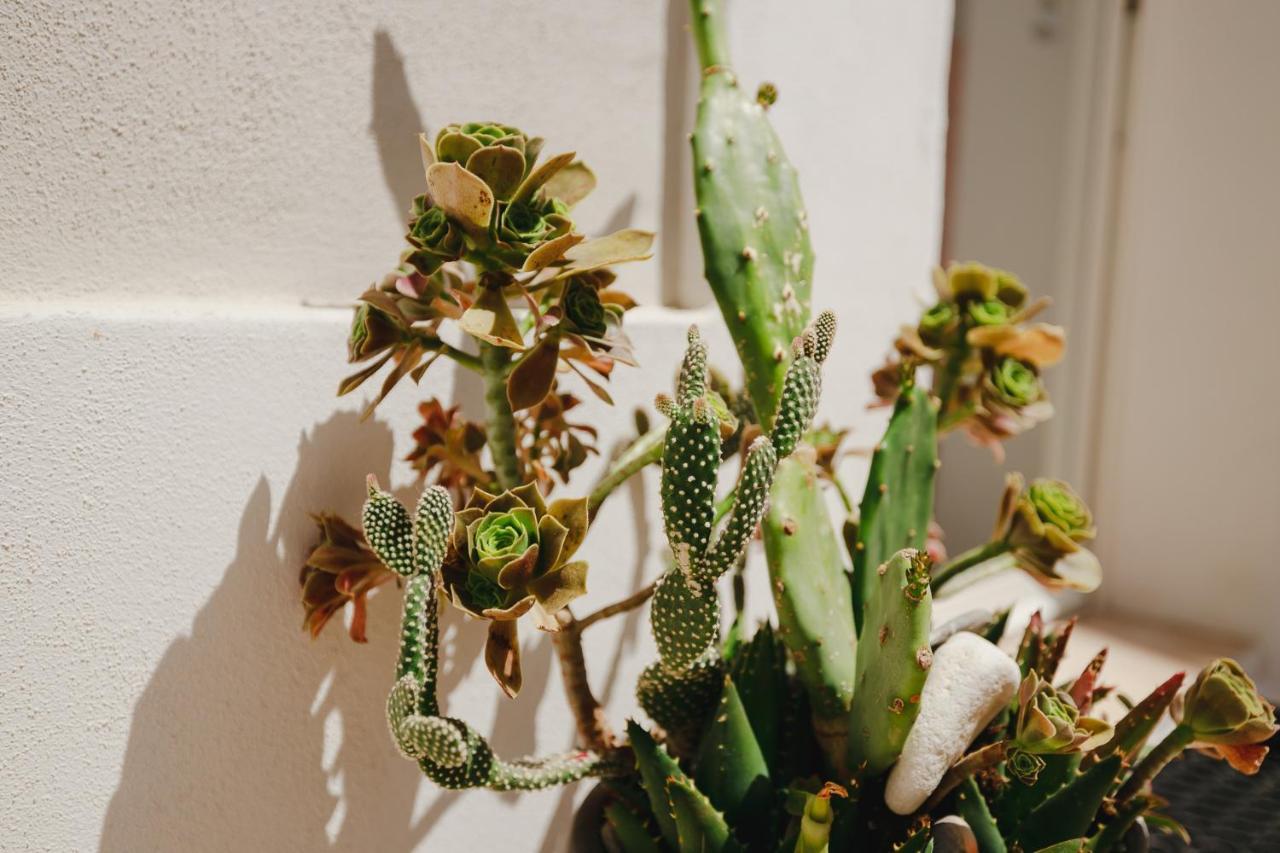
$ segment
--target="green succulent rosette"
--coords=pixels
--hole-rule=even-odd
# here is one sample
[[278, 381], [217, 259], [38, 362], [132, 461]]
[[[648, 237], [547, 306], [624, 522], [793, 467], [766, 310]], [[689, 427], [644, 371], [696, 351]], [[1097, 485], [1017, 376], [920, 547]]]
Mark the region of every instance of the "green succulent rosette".
[[348, 338], [348, 357], [350, 362], [354, 363], [370, 359], [404, 340], [405, 331], [397, 317], [367, 302], [360, 302], [355, 310]]
[[972, 323], [978, 326], [991, 326], [1007, 324], [1011, 321], [1013, 314], [1010, 306], [998, 299], [991, 300], [973, 301], [968, 305], [967, 310]]
[[1065, 691], [1056, 688], [1033, 671], [1029, 673], [1020, 685], [1018, 699], [1019, 704], [1013, 748], [1021, 752], [1035, 755], [1062, 754], [1086, 751], [1105, 742], [1111, 737], [1113, 730], [1109, 724], [1101, 720], [1081, 715], [1072, 697]]
[[997, 526], [997, 537], [1002, 539], [1018, 565], [1046, 586], [1090, 592], [1101, 583], [1101, 567], [1095, 555], [1081, 544], [1092, 540], [1096, 533], [1089, 508], [1065, 481], [1038, 479], [1024, 493], [1022, 476], [1015, 473], [1008, 475]]
[[958, 326], [958, 314], [953, 303], [946, 301], [941, 301], [926, 311], [922, 316], [917, 328], [918, 336], [923, 343], [930, 347], [937, 347], [942, 346]]
[[1018, 409], [1029, 406], [1042, 398], [1044, 393], [1040, 378], [1034, 366], [1013, 357], [1003, 357], [988, 372], [984, 380], [985, 397], [1000, 404]]
[[1010, 747], [1007, 753], [1005, 763], [1005, 771], [1011, 777], [1028, 786], [1035, 784], [1046, 765], [1045, 760], [1039, 755], [1015, 747]]
[[405, 261], [425, 276], [436, 272], [443, 264], [460, 259], [464, 248], [461, 231], [450, 221], [441, 208], [432, 206], [424, 193], [415, 198], [408, 232], [406, 238], [412, 247], [405, 255]]
[[1260, 695], [1255, 684], [1235, 660], [1224, 658], [1215, 661], [1203, 670], [1181, 700], [1181, 722], [1192, 730], [1197, 744], [1228, 747], [1255, 744], [1269, 739], [1276, 730], [1275, 707]]
[[586, 563], [569, 561], [585, 537], [588, 521], [587, 499], [561, 499], [546, 505], [536, 485], [531, 483], [494, 495], [477, 488], [465, 508], [455, 513], [454, 526], [441, 572], [444, 591], [454, 605], [470, 615], [490, 622], [484, 657], [489, 670], [507, 694], [515, 697], [522, 683], [516, 620], [532, 610], [540, 628], [558, 631], [557, 611], [585, 592]]
[[579, 334], [601, 339], [608, 331], [607, 310], [601, 301], [597, 288], [582, 277], [573, 277], [567, 281], [559, 303], [563, 312], [563, 319], [568, 329]]
[[469, 123], [447, 125], [438, 132], [434, 144], [435, 161], [446, 163], [455, 162], [466, 166], [479, 151], [500, 148], [510, 149], [522, 155], [520, 177], [525, 174], [541, 147], [542, 139], [529, 137], [518, 128], [492, 122], [467, 122]]

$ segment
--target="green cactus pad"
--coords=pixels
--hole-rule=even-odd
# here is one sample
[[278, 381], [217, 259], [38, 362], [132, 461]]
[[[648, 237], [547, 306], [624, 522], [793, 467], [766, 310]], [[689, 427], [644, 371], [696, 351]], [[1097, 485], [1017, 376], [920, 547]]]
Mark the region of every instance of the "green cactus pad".
[[712, 652], [708, 652], [692, 665], [682, 670], [669, 671], [660, 660], [646, 667], [637, 681], [636, 694], [640, 706], [650, 718], [667, 732], [670, 741], [691, 752], [715, 708], [723, 679], [723, 666], [719, 657]]
[[711, 582], [696, 580], [677, 569], [666, 573], [658, 580], [651, 606], [651, 625], [663, 664], [670, 670], [681, 670], [696, 662], [718, 637], [720, 620], [719, 603], [715, 588]]
[[697, 217], [707, 276], [744, 366], [749, 392], [764, 426], [772, 426], [782, 391], [787, 349], [808, 321], [813, 264], [807, 221], [796, 174], [753, 91], [743, 90], [729, 66], [723, 6], [719, 0], [693, 0], [693, 30], [703, 71], [696, 125], [692, 138]]
[[705, 560], [695, 561], [694, 568], [701, 577], [711, 580], [719, 577], [739, 560], [764, 513], [766, 501], [778, 462], [778, 455], [768, 438], [761, 436], [754, 441], [749, 449], [747, 460], [736, 486], [734, 504], [728, 521]]
[[855, 618], [861, 638], [867, 608], [879, 583], [877, 569], [902, 547], [923, 550], [933, 510], [934, 482], [937, 465], [937, 411], [927, 392], [913, 382], [903, 389], [884, 435], [874, 452], [862, 503], [853, 557]]
[[878, 776], [896, 760], [919, 710], [920, 695], [933, 658], [929, 642], [932, 601], [925, 555], [911, 548], [897, 552], [876, 571], [877, 581], [872, 598], [866, 602], [866, 619], [857, 652], [857, 670], [849, 727], [849, 768], [863, 777]]
[[771, 507], [764, 524], [763, 532], [772, 591], [780, 623], [779, 633], [796, 667], [797, 674], [809, 695], [814, 712], [827, 718], [843, 718], [848, 712], [853, 693], [856, 664], [856, 643], [850, 589], [837, 539], [817, 480], [817, 468], [809, 459], [793, 456], [779, 464], [771, 495]]

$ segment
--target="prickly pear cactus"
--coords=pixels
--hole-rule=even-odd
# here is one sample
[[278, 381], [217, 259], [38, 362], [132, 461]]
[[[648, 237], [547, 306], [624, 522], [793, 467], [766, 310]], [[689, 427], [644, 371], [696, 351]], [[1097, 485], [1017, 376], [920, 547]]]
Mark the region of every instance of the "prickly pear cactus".
[[692, 28], [703, 73], [696, 125], [692, 138], [697, 216], [705, 264], [705, 272], [745, 368], [748, 390], [764, 426], [772, 425], [782, 395], [788, 345], [803, 329], [809, 317], [813, 259], [805, 211], [796, 174], [765, 114], [771, 98], [745, 93], [729, 63], [724, 4], [719, 0], [692, 0]]
[[424, 490], [413, 518], [393, 496], [379, 488], [371, 476], [363, 518], [366, 538], [379, 558], [390, 569], [407, 579], [396, 680], [387, 702], [387, 716], [392, 738], [402, 755], [417, 762], [425, 775], [438, 785], [451, 789], [486, 787], [496, 790], [534, 789], [561, 784], [604, 772], [607, 763], [596, 753], [582, 751], [555, 756], [504, 761], [494, 755], [486, 740], [463, 720], [440, 716], [437, 694], [438, 636], [436, 591], [439, 571], [453, 519], [452, 503], [447, 491], [437, 485]]
[[862, 776], [877, 776], [896, 761], [919, 710], [920, 695], [933, 658], [929, 641], [932, 602], [925, 554], [913, 549], [903, 549], [875, 569], [878, 581], [873, 597], [866, 602], [864, 629], [858, 649], [856, 681], [849, 723], [849, 769]]
[[923, 550], [933, 510], [935, 473], [939, 464], [937, 453], [937, 408], [925, 389], [908, 379], [897, 402], [885, 433], [874, 452], [862, 503], [853, 556], [854, 568], [853, 590], [855, 619], [860, 633], [866, 621], [865, 609], [875, 596], [881, 577], [877, 570], [896, 552], [903, 548]]
[[779, 632], [809, 697], [815, 730], [832, 767], [843, 767], [847, 735], [847, 720], [854, 689], [856, 637], [850, 587], [841, 552], [817, 478], [816, 465], [803, 454], [796, 454], [780, 463], [771, 494], [771, 506], [762, 527], [772, 591], [779, 620]]

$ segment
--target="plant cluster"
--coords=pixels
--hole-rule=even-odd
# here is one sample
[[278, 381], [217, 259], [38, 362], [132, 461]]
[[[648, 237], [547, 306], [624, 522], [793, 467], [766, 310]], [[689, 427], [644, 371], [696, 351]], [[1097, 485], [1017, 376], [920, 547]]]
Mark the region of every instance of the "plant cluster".
[[[1257, 772], [1275, 728], [1274, 710], [1233, 660], [1210, 663], [1183, 693], [1178, 673], [1111, 723], [1099, 712], [1105, 649], [1078, 674], [1058, 671], [1075, 622], [1054, 627], [1033, 616], [1012, 657], [999, 649], [1009, 612], [956, 625], [934, 626], [933, 599], [989, 571], [1019, 567], [1048, 587], [1090, 591], [1101, 581], [1091, 512], [1069, 484], [1009, 477], [990, 540], [947, 559], [933, 518], [939, 435], [957, 428], [992, 448], [1050, 415], [1041, 373], [1064, 354], [1063, 330], [1029, 321], [1043, 306], [1014, 275], [977, 264], [954, 265], [936, 275], [937, 301], [895, 341], [895, 356], [872, 379], [878, 398], [893, 407], [856, 509], [834, 463], [845, 432], [812, 426], [837, 328], [829, 311], [811, 318], [812, 251], [798, 182], [765, 113], [778, 91], [743, 92], [729, 62], [721, 3], [693, 0], [693, 30], [703, 74], [693, 152], [699, 228], [709, 281], [738, 351], [746, 386], [739, 392], [709, 367], [707, 345], [693, 327], [673, 394], [656, 400], [661, 426], [640, 417], [638, 433], [584, 497], [552, 497], [594, 450], [595, 429], [568, 419], [579, 400], [560, 381], [580, 382], [601, 399], [614, 363], [633, 363], [621, 323], [631, 300], [615, 288], [611, 266], [646, 256], [652, 235], [630, 230], [589, 241], [575, 231], [570, 213], [595, 179], [570, 153], [538, 162], [541, 140], [496, 122], [451, 125], [423, 145], [427, 192], [415, 200], [399, 267], [360, 297], [348, 346], [352, 362], [373, 362], [341, 385], [344, 394], [391, 364], [371, 411], [404, 376], [416, 382], [440, 355], [475, 373], [485, 389], [482, 421], [428, 399], [409, 460], [427, 482], [412, 512], [370, 479], [361, 532], [332, 515], [317, 515], [322, 537], [302, 573], [306, 626], [314, 635], [349, 601], [352, 638], [363, 641], [367, 593], [394, 578], [404, 591], [400, 651], [386, 712], [393, 741], [434, 782], [446, 788], [532, 789], [596, 777], [606, 794], [599, 844], [622, 852], [928, 850], [947, 834], [980, 851], [1122, 851], [1136, 823], [1182, 833], [1150, 786], [1157, 773], [1186, 748], [1204, 749], [1244, 773]], [[521, 690], [519, 622], [551, 632], [580, 743], [575, 751], [546, 757], [502, 758], [465, 720], [440, 714], [438, 610], [444, 603], [488, 624], [485, 664], [508, 697]], [[575, 558], [601, 506], [622, 483], [652, 464], [661, 467], [662, 518], [671, 558], [660, 578], [626, 598], [579, 618], [570, 606], [587, 593], [588, 565]], [[591, 691], [582, 650], [582, 634], [599, 621], [647, 604], [658, 653], [635, 687], [647, 720], [615, 732]], [[742, 585], [734, 582], [733, 613], [724, 613], [722, 578], [739, 576], [755, 538], [762, 540], [777, 621], [750, 628], [742, 618]], [[834, 487], [851, 513], [838, 534], [823, 494]], [[1175, 721], [1170, 734], [1150, 743], [1166, 713]]]

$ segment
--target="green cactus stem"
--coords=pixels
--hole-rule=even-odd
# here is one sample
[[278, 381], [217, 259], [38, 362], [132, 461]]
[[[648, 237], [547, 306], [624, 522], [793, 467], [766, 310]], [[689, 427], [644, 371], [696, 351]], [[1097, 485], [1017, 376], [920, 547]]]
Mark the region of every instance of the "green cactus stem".
[[406, 509], [370, 476], [368, 497], [362, 517], [369, 545], [388, 568], [407, 578], [396, 679], [387, 701], [387, 719], [393, 740], [404, 756], [417, 761], [423, 773], [440, 786], [452, 789], [483, 787], [503, 791], [541, 788], [616, 771], [602, 755], [587, 750], [552, 756], [505, 761], [494, 755], [486, 740], [463, 720], [440, 716], [437, 693], [438, 635], [436, 583], [453, 519], [452, 502], [447, 491], [437, 485], [424, 490], [412, 521]]
[[[932, 586], [935, 596], [947, 584], [969, 569], [996, 559], [1010, 550], [1009, 545], [1001, 540], [982, 544], [960, 554], [939, 567], [932, 577]], [[1011, 567], [1012, 562], [1000, 562], [999, 568]]]
[[855, 620], [862, 639], [867, 610], [881, 581], [877, 569], [901, 548], [924, 549], [933, 507], [934, 482], [937, 466], [937, 410], [926, 390], [909, 378], [899, 397], [885, 433], [874, 452], [862, 503], [853, 556], [854, 568], [853, 594]]
[[864, 628], [858, 643], [854, 694], [849, 721], [848, 767], [862, 777], [877, 776], [895, 762], [919, 711], [920, 695], [932, 661], [932, 651], [929, 644], [932, 606], [926, 555], [913, 549], [902, 549], [874, 570], [877, 582], [871, 598], [866, 601]]
[[1190, 726], [1180, 723], [1140, 760], [1116, 795], [1117, 802], [1123, 803], [1144, 789], [1163, 769], [1167, 764], [1180, 755], [1195, 739], [1195, 732]]
[[832, 526], [812, 460], [796, 454], [780, 463], [771, 492], [770, 508], [762, 527], [772, 591], [780, 623], [779, 633], [796, 667], [796, 672], [809, 696], [817, 736], [833, 772], [843, 769], [847, 747], [848, 715], [853, 696], [856, 667], [856, 643], [851, 594], [838, 540]]
[[692, 0], [692, 31], [702, 70], [700, 100], [692, 141], [698, 224], [707, 277], [743, 363], [749, 393], [764, 427], [772, 427], [782, 393], [787, 349], [809, 318], [813, 260], [806, 215], [795, 172], [756, 97], [741, 89], [729, 62], [724, 4], [719, 0]]
[[588, 502], [589, 515], [593, 518], [603, 503], [615, 490], [632, 476], [651, 464], [661, 461], [666, 434], [666, 428], [662, 427], [649, 430], [635, 440], [615, 459], [589, 495]]

